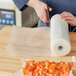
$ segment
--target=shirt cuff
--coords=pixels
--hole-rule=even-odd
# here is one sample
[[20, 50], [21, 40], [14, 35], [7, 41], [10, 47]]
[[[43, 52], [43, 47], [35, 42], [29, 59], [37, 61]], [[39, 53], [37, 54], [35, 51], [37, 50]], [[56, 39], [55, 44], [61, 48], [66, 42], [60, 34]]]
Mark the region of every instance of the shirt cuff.
[[30, 0], [13, 0], [13, 1], [20, 11], [22, 11], [27, 7], [29, 7], [25, 4]]

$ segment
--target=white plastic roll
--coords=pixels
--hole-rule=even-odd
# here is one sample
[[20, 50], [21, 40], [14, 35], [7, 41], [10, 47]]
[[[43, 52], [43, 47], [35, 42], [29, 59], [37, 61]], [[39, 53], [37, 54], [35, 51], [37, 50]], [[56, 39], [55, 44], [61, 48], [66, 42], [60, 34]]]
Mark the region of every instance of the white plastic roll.
[[69, 38], [69, 32], [67, 26], [68, 28], [68, 26], [67, 22], [60, 18], [59, 14], [56, 15], [54, 15], [51, 19], [50, 25], [51, 23], [50, 27], [51, 25], [51, 32], [50, 30], [51, 34], [51, 52], [52, 56], [64, 56], [70, 53], [71, 49], [71, 46]]

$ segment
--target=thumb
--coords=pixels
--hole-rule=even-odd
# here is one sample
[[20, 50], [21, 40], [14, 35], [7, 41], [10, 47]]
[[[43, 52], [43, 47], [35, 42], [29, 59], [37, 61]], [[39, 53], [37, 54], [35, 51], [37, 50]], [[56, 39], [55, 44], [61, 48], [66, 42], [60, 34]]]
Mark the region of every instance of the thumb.
[[52, 10], [53, 9], [49, 7], [49, 11], [51, 12]]

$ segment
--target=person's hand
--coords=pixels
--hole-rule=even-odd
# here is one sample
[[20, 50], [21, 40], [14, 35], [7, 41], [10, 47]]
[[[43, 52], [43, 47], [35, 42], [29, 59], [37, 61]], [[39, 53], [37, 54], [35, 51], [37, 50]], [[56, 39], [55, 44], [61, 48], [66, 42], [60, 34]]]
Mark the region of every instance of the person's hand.
[[[39, 0], [31, 0], [26, 4], [29, 6], [34, 8], [38, 16], [44, 23], [48, 23], [49, 19], [48, 21], [47, 14], [47, 5]], [[52, 11], [52, 8], [49, 7], [49, 11]]]
[[66, 12], [64, 12], [60, 14], [60, 17], [66, 21], [67, 23], [73, 25], [71, 26], [76, 26], [76, 17], [71, 14], [72, 13]]

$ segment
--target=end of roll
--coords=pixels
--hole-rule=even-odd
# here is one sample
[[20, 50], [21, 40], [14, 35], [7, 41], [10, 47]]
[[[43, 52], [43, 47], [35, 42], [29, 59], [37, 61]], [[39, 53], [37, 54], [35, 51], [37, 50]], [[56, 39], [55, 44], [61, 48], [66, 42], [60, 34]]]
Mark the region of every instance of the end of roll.
[[58, 50], [61, 51], [62, 51], [63, 47], [64, 46], [58, 46]]
[[70, 53], [71, 51], [71, 46], [69, 42], [63, 39], [55, 41], [52, 45], [51, 43], [52, 47], [51, 45], [51, 50], [52, 56], [64, 56]]

